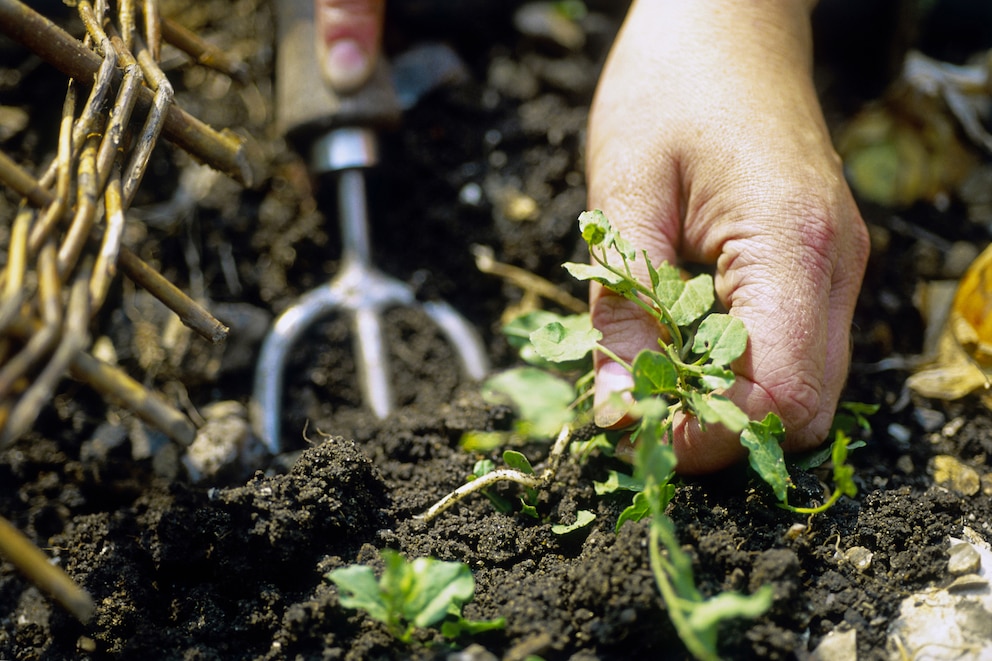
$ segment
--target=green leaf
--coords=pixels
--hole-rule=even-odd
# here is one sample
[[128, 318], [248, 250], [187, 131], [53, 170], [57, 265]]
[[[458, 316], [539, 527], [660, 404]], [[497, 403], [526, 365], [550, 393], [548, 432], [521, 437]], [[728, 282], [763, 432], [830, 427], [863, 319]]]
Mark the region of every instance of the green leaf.
[[477, 461], [474, 465], [472, 475], [473, 479], [481, 477], [495, 470], [495, 464], [491, 459], [485, 458]]
[[371, 567], [363, 565], [351, 565], [330, 571], [324, 577], [338, 586], [340, 592], [339, 601], [343, 607], [364, 610], [375, 620], [385, 623], [389, 622], [389, 609], [380, 590], [380, 586]]
[[603, 337], [600, 331], [592, 327], [589, 315], [578, 315], [565, 323], [561, 321], [553, 321], [531, 333], [530, 339], [539, 355], [547, 360], [558, 363], [578, 360], [586, 357]]
[[713, 281], [711, 276], [707, 274], [701, 274], [686, 282], [684, 290], [676, 302], [670, 309], [673, 318], [679, 326], [688, 326], [707, 313], [713, 305], [715, 299]]
[[471, 636], [490, 631], [504, 629], [506, 623], [505, 618], [501, 617], [490, 620], [469, 620], [464, 618], [460, 613], [454, 612], [448, 612], [453, 619], [443, 622], [441, 628], [442, 635], [450, 640], [458, 638], [462, 636]]
[[732, 371], [716, 365], [710, 364], [706, 364], [700, 367], [700, 378], [703, 385], [707, 391], [717, 390], [729, 388], [734, 383], [736, 376]]
[[565, 381], [533, 366], [508, 370], [488, 379], [483, 385], [483, 396], [489, 401], [509, 401], [529, 427], [526, 431], [536, 437], [557, 435], [563, 425], [571, 421], [574, 415], [570, 407], [575, 395], [573, 387]]
[[868, 417], [879, 411], [879, 405], [854, 402], [842, 402], [839, 406], [832, 423], [830, 436], [834, 436], [837, 431], [841, 431], [849, 435], [858, 427], [867, 432], [872, 431]]
[[701, 355], [708, 353], [710, 362], [720, 366], [726, 366], [743, 354], [746, 348], [748, 335], [743, 323], [738, 319], [725, 314], [709, 314], [700, 324], [696, 332], [692, 348], [696, 354]]
[[521, 358], [528, 363], [543, 368], [565, 371], [570, 370], [588, 369], [592, 358], [582, 355], [577, 361], [551, 361], [541, 356], [531, 339], [531, 334], [543, 327], [558, 321], [567, 331], [587, 332], [592, 328], [589, 314], [561, 315], [542, 310], [535, 310], [516, 317], [501, 328], [510, 345], [516, 349]]
[[[822, 446], [814, 450], [796, 455], [790, 456], [790, 463], [800, 469], [808, 471], [823, 465], [826, 461], [830, 459], [833, 451], [833, 443]], [[858, 449], [866, 446], [865, 441], [855, 441], [849, 442], [847, 446], [848, 450]]]
[[629, 283], [625, 285], [626, 279], [622, 274], [613, 272], [600, 264], [591, 264], [567, 262], [562, 265], [576, 280], [583, 281], [593, 280], [619, 292], [632, 290], [633, 286]]
[[643, 350], [636, 356], [632, 365], [634, 384], [632, 391], [634, 398], [638, 400], [661, 394], [675, 394], [678, 390], [678, 375], [677, 368], [669, 357], [659, 352], [648, 350]]
[[427, 627], [443, 619], [452, 604], [459, 606], [472, 599], [475, 589], [475, 581], [469, 568], [466, 564], [458, 562], [446, 562], [426, 557], [416, 559], [408, 565], [410, 574], [413, 579], [413, 586], [408, 593], [410, 597], [404, 608], [404, 617], [418, 627]]
[[749, 464], [772, 489], [777, 499], [783, 503], [787, 502], [788, 489], [793, 483], [786, 467], [781, 446], [785, 431], [780, 418], [769, 412], [761, 422], [751, 421], [741, 434], [740, 442], [748, 451]]
[[593, 482], [595, 493], [600, 496], [621, 491], [641, 491], [644, 487], [644, 482], [631, 475], [614, 470], [609, 470], [608, 475], [606, 480], [602, 482], [595, 481]]
[[832, 457], [835, 487], [850, 498], [856, 497], [857, 491], [857, 487], [853, 480], [854, 472], [854, 467], [846, 463], [848, 453], [850, 438], [842, 432], [837, 432], [835, 439], [832, 445]]
[[697, 632], [703, 639], [713, 642], [714, 652], [718, 625], [725, 620], [738, 617], [751, 618], [757, 617], [765, 613], [772, 606], [774, 590], [771, 585], [764, 585], [750, 595], [728, 592], [720, 593], [694, 606], [688, 619], [690, 628]]
[[526, 474], [534, 474], [533, 467], [525, 455], [517, 451], [512, 450], [508, 450], [503, 453], [503, 459], [507, 466]]
[[607, 241], [611, 241], [614, 233], [613, 229], [605, 215], [600, 209], [583, 211], [578, 217], [579, 227], [582, 237], [590, 247], [600, 245]]
[[646, 491], [651, 484], [665, 484], [670, 480], [674, 473], [676, 462], [674, 450], [667, 443], [663, 443], [654, 435], [641, 434], [638, 438], [637, 447], [635, 453], [635, 475], [644, 482]]
[[588, 510], [579, 510], [576, 515], [576, 520], [571, 524], [554, 524], [551, 528], [552, 533], [559, 535], [566, 534], [584, 527], [590, 524], [597, 517], [594, 513]]
[[[712, 277], [707, 274], [701, 274], [687, 281], [677, 280], [664, 276], [655, 289], [655, 293], [659, 300], [669, 311], [676, 324], [683, 327], [690, 325], [709, 311], [715, 301]], [[663, 264], [658, 274], [673, 268]]]
[[615, 532], [619, 532], [623, 524], [628, 521], [639, 521], [651, 515], [651, 503], [647, 494], [642, 491], [634, 494], [632, 504], [623, 510], [619, 516], [615, 528]]
[[697, 416], [702, 424], [721, 424], [734, 433], [740, 432], [749, 424], [749, 418], [738, 406], [725, 396], [716, 394], [703, 395], [695, 391], [690, 391], [687, 398], [692, 410]]

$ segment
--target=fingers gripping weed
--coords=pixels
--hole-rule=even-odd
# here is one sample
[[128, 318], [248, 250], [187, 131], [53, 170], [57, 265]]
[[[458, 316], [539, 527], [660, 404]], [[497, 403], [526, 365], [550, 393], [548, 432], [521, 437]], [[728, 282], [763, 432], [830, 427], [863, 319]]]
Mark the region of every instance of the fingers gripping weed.
[[[659, 340], [657, 350], [643, 350], [629, 363], [601, 344], [602, 334], [592, 326], [588, 315], [559, 316], [542, 310], [516, 319], [504, 328], [509, 340], [529, 366], [508, 370], [485, 383], [485, 394], [511, 402], [520, 416], [513, 432], [467, 435], [462, 444], [473, 449], [491, 448], [494, 442], [544, 438], [560, 429], [544, 470], [537, 476], [520, 453], [504, 453], [508, 468], [478, 472], [476, 477], [438, 502], [419, 518], [428, 521], [472, 493], [483, 492], [499, 481], [514, 481], [529, 490], [550, 486], [570, 439], [570, 430], [591, 421], [591, 352], [599, 351], [629, 371], [634, 379], [627, 399], [617, 398], [610, 404], [624, 407], [636, 423], [627, 431], [635, 445], [634, 476], [596, 484], [598, 491], [625, 489], [636, 491], [631, 505], [618, 517], [617, 530], [627, 521], [649, 520], [648, 546], [651, 568], [675, 629], [691, 654], [699, 659], [717, 659], [717, 627], [727, 618], [760, 616], [773, 602], [770, 585], [748, 595], [725, 593], [706, 598], [696, 587], [690, 558], [681, 548], [675, 525], [666, 513], [674, 493], [675, 455], [670, 445], [676, 412], [694, 416], [702, 427], [719, 424], [739, 435], [752, 467], [770, 486], [783, 507], [797, 513], [814, 514], [829, 508], [842, 495], [854, 496], [853, 469], [845, 463], [850, 439], [845, 430], [837, 430], [830, 451], [834, 466], [835, 490], [821, 507], [800, 508], [787, 505], [788, 490], [793, 487], [780, 445], [785, 433], [781, 420], [771, 412], [761, 421], [753, 420], [722, 393], [735, 382], [731, 364], [746, 351], [748, 339], [744, 323], [730, 315], [710, 312], [715, 300], [712, 276], [705, 273], [685, 280], [677, 267], [664, 263], [656, 267], [642, 251], [649, 282], [635, 279], [631, 265], [639, 256], [599, 210], [581, 213], [578, 226], [590, 249], [591, 263], [567, 263], [563, 266], [579, 281], [595, 281], [639, 306], [663, 328], [668, 341]], [[597, 439], [573, 446], [610, 447], [602, 433]], [[864, 427], [863, 407], [849, 410]], [[558, 375], [583, 374], [571, 381]]]

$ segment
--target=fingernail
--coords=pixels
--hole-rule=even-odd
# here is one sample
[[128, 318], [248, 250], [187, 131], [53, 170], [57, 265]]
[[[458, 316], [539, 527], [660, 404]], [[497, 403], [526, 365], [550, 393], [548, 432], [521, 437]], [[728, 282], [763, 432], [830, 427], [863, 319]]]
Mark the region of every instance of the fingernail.
[[372, 63], [371, 58], [359, 45], [354, 39], [344, 39], [335, 42], [328, 48], [324, 61], [324, 71], [329, 83], [336, 91], [344, 93], [356, 90], [367, 80]]
[[610, 428], [618, 425], [627, 415], [627, 407], [620, 404], [617, 394], [632, 387], [632, 376], [624, 367], [614, 362], [609, 362], [601, 367], [596, 376], [596, 409], [594, 417], [595, 423], [602, 428]]

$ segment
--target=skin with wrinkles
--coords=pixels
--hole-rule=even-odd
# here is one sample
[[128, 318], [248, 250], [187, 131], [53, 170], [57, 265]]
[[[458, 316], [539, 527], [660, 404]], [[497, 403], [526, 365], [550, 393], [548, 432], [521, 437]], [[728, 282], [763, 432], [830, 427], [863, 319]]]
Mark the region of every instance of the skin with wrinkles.
[[[588, 208], [601, 208], [630, 244], [646, 251], [653, 262], [714, 264], [718, 299], [749, 329], [749, 350], [733, 365], [738, 380], [727, 394], [755, 420], [775, 411], [787, 426], [786, 450], [810, 449], [824, 441], [845, 379], [849, 361], [849, 328], [868, 253], [867, 232], [844, 179], [813, 86], [809, 15], [813, 3], [788, 0], [642, 0], [633, 3], [602, 74], [591, 113], [587, 151]], [[377, 53], [381, 36], [382, 0], [316, 0], [322, 38], [331, 54], [344, 42], [340, 57], [324, 60], [339, 90], [364, 82], [373, 65], [359, 56]], [[591, 291], [591, 315], [607, 346], [628, 362], [643, 348], [656, 348], [661, 330], [635, 305], [594, 285]], [[744, 455], [737, 438], [717, 425], [701, 430], [695, 421], [681, 418], [672, 439], [681, 472], [700, 473], [724, 467]], [[631, 422], [609, 404], [610, 394], [631, 386], [631, 377], [622, 367], [597, 353], [596, 362], [597, 422], [619, 428]]]
[[[849, 328], [867, 257], [867, 233], [842, 174], [812, 83], [811, 41], [808, 9], [794, 2], [709, 0], [691, 2], [635, 2], [609, 57], [592, 109], [587, 160], [590, 208], [601, 208], [631, 244], [647, 251], [653, 262], [716, 264], [717, 298], [748, 327], [750, 348], [733, 366], [738, 380], [727, 393], [752, 419], [773, 411], [781, 416], [788, 432], [787, 450], [809, 449], [823, 442], [845, 379], [849, 358]], [[657, 347], [658, 330], [636, 306], [597, 286], [591, 292], [593, 324], [604, 333], [604, 344], [628, 361], [641, 349]], [[694, 420], [680, 419], [673, 442], [682, 473], [710, 472], [744, 455], [736, 436], [717, 426], [702, 431]], [[631, 386], [630, 374], [601, 354], [597, 356], [596, 400], [601, 425], [619, 427], [631, 422], [607, 404], [609, 393]]]

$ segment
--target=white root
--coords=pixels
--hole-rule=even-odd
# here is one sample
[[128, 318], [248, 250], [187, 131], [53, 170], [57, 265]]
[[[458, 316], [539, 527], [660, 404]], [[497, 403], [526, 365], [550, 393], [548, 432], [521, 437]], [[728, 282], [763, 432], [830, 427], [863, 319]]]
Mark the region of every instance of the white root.
[[571, 437], [571, 428], [566, 424], [559, 434], [549, 454], [545, 467], [539, 475], [525, 473], [515, 469], [498, 469], [485, 474], [459, 487], [439, 500], [424, 513], [413, 518], [419, 521], [428, 522], [470, 495], [501, 481], [515, 482], [529, 488], [536, 489], [546, 487], [551, 484], [555, 477], [563, 455]]

